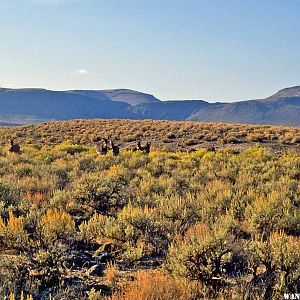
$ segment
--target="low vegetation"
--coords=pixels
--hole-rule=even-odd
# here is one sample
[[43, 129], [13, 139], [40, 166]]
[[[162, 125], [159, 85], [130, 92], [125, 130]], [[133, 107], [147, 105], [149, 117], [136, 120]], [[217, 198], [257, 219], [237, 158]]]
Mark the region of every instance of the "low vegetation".
[[[9, 139], [13, 137], [15, 141], [21, 144], [33, 144], [37, 147], [50, 146], [56, 146], [60, 148], [69, 148], [70, 152], [80, 152], [85, 151], [87, 146], [94, 146], [98, 138], [112, 136], [117, 145], [121, 146], [122, 149], [126, 148], [130, 148], [134, 145], [136, 140], [141, 138], [147, 141], [151, 141], [154, 148], [162, 148], [174, 151], [184, 151], [191, 148], [201, 148], [206, 147], [212, 144], [221, 148], [228, 147], [242, 148], [261, 143], [271, 151], [285, 149], [295, 146], [300, 145], [300, 128], [260, 125], [257, 125], [192, 122], [154, 121], [149, 120], [143, 121], [119, 120], [95, 120], [74, 120], [66, 122], [55, 122], [45, 123], [38, 125], [31, 125], [20, 127], [0, 127], [0, 145], [6, 146]], [[68, 145], [68, 140], [72, 142], [72, 146]]]
[[[282, 299], [284, 293], [300, 293], [300, 157], [297, 144], [300, 129], [235, 125], [153, 121], [99, 121], [60, 122], [16, 128], [1, 128], [0, 175], [0, 299], [105, 299], [109, 300], [180, 299]], [[120, 156], [96, 154], [94, 140], [104, 136], [112, 136], [121, 149]], [[149, 153], [130, 150], [131, 142], [138, 138], [144, 143], [151, 141], [154, 145]], [[21, 146], [21, 153], [9, 153], [6, 141], [12, 137]], [[192, 146], [195, 151], [187, 151]]]

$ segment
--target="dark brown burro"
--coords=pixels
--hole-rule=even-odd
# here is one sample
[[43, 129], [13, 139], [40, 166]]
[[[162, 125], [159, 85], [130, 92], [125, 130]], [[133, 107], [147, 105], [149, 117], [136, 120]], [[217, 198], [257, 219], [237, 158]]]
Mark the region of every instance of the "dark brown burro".
[[10, 142], [10, 146], [8, 150], [9, 152], [14, 153], [20, 153], [20, 146], [18, 144], [14, 144], [14, 142], [11, 138], [9, 141]]
[[147, 141], [146, 146], [141, 146], [141, 142], [139, 141], [137, 141], [136, 146], [136, 150], [138, 151], [142, 151], [148, 154], [150, 153], [151, 143], [152, 142], [148, 142]]
[[114, 156], [118, 156], [120, 154], [120, 150], [119, 146], [115, 145], [112, 139], [110, 137], [110, 143], [113, 155]]

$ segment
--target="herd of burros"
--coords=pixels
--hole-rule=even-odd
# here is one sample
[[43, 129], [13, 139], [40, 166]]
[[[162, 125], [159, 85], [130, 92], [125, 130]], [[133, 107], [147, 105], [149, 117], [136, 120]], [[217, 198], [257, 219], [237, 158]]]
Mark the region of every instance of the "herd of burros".
[[[96, 141], [96, 151], [98, 155], [107, 155], [108, 151], [112, 150], [113, 157], [114, 156], [118, 156], [120, 153], [120, 147], [116, 145], [115, 144], [112, 139], [113, 138], [98, 138]], [[151, 149], [151, 142], [146, 142], [146, 143], [143, 147], [140, 140], [137, 140], [136, 143], [135, 147], [130, 150], [135, 151], [141, 151], [147, 154], [149, 154]], [[15, 144], [13, 140], [11, 138], [9, 141], [9, 147], [8, 151], [12, 153], [17, 153], [18, 155], [21, 151], [20, 145], [19, 144]], [[208, 151], [212, 152], [216, 152], [216, 148], [212, 146], [207, 148]], [[187, 150], [187, 153], [189, 153], [197, 151], [197, 150], [193, 148]]]
[[[106, 155], [110, 149], [111, 151], [112, 149], [113, 156], [118, 156], [120, 153], [120, 147], [114, 144], [113, 140], [110, 138], [101, 138], [97, 140], [96, 145], [96, 150], [97, 154], [102, 155]], [[144, 152], [148, 154], [150, 153], [151, 143], [152, 142], [147, 142], [145, 146], [142, 146], [140, 141], [136, 141], [136, 146], [131, 150], [136, 151], [140, 151]], [[9, 141], [9, 146], [8, 151], [12, 153], [17, 153], [18, 155], [21, 151], [20, 145], [19, 144], [15, 144], [13, 140], [11, 138]]]
[[[96, 146], [96, 150], [97, 154], [102, 155], [106, 155], [110, 149], [111, 151], [112, 149], [113, 156], [118, 156], [120, 153], [120, 147], [114, 144], [113, 140], [110, 138], [102, 138], [98, 144]], [[147, 142], [145, 146], [142, 146], [140, 141], [138, 139], [136, 142], [136, 146], [131, 150], [136, 151], [142, 151], [148, 154], [150, 153], [151, 143], [152, 142]]]
[[[108, 151], [112, 150], [113, 157], [114, 156], [118, 156], [120, 153], [120, 147], [116, 145], [115, 144], [111, 138], [98, 138], [96, 142], [96, 151], [98, 155], [107, 155]], [[135, 147], [130, 150], [135, 151], [141, 151], [147, 154], [149, 154], [151, 149], [151, 142], [146, 142], [146, 143], [143, 147], [140, 140], [137, 140], [136, 143]], [[11, 138], [9, 141], [9, 146], [8, 151], [12, 153], [17, 153], [17, 154], [21, 153], [21, 149], [20, 145], [15, 143]], [[211, 152], [215, 152], [216, 151], [215, 147], [212, 146], [206, 149]], [[197, 151], [197, 150], [193, 148], [187, 150], [187, 153], [189, 153]]]

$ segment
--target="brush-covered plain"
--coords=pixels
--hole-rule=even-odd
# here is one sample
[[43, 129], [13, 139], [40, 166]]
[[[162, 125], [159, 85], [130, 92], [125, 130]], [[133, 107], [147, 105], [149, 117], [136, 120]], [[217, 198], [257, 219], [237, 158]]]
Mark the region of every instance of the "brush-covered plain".
[[[118, 300], [171, 299], [282, 299], [283, 293], [300, 293], [300, 156], [299, 152], [300, 130], [296, 128], [187, 122], [98, 120], [90, 121], [77, 120], [69, 122], [56, 122], [27, 127], [1, 128], [0, 183], [0, 297], [15, 299], [30, 297], [34, 299], [103, 299]], [[122, 150], [119, 156], [97, 155], [94, 141], [103, 136], [111, 136]], [[130, 150], [136, 139], [153, 142], [150, 154]], [[12, 137], [21, 147], [21, 154], [8, 153], [6, 141]], [[208, 146], [214, 146], [217, 151], [211, 151]]]

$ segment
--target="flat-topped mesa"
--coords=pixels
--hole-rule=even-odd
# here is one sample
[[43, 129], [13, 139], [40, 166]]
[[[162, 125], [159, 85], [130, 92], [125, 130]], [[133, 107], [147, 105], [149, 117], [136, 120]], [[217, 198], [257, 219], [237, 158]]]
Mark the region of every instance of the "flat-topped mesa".
[[98, 90], [105, 95], [112, 101], [124, 102], [133, 105], [143, 104], [159, 102], [161, 101], [153, 96], [153, 95], [145, 93], [138, 91], [127, 89], [113, 89], [109, 90]]

